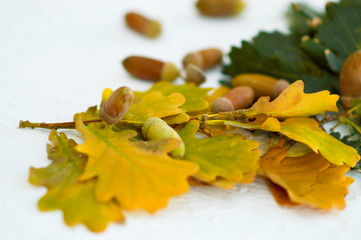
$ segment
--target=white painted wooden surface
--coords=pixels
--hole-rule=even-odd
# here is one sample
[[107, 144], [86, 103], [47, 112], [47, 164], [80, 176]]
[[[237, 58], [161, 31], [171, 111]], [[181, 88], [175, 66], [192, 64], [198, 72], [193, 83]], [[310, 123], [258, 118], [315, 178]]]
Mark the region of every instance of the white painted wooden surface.
[[[189, 194], [173, 199], [167, 208], [152, 215], [141, 212], [126, 212], [127, 223], [123, 225], [111, 224], [103, 234], [93, 234], [80, 225], [70, 228], [63, 223], [61, 211], [43, 213], [37, 210], [36, 203], [45, 192], [44, 188], [33, 187], [27, 182], [29, 166], [42, 167], [48, 164], [45, 148], [49, 131], [43, 130], [17, 129], [18, 121], [22, 120], [55, 122], [72, 120], [73, 114], [99, 103], [102, 91], [106, 87], [116, 88], [124, 84], [136, 90], [146, 90], [151, 84], [133, 79], [121, 68], [120, 61], [131, 54], [139, 54], [175, 62], [179, 65], [184, 53], [210, 46], [220, 47], [227, 53], [232, 45], [239, 45], [241, 39], [249, 39], [260, 30], [287, 30], [283, 15], [291, 0], [248, 0], [244, 14], [238, 18], [218, 20], [200, 17], [194, 6], [194, 0], [119, 0], [115, 1], [73, 0], [26, 0], [0, 0], [0, 154], [0, 240], [21, 239], [53, 240], [74, 239], [208, 239], [360, 239], [361, 207], [361, 174], [349, 173], [355, 180], [347, 197], [347, 209], [340, 211], [324, 212], [302, 207], [281, 207], [276, 204], [264, 183], [258, 179], [253, 184], [237, 186], [232, 192], [208, 187], [193, 187]], [[151, 17], [158, 19], [163, 23], [164, 31], [161, 37], [154, 41], [146, 39], [128, 30], [123, 21], [124, 14], [130, 10], [138, 10]], [[220, 68], [208, 74], [209, 79], [206, 86], [215, 86], [221, 77]], [[312, 5], [321, 10], [326, 0], [308, 1]], [[66, 130], [72, 137], [74, 132]]]

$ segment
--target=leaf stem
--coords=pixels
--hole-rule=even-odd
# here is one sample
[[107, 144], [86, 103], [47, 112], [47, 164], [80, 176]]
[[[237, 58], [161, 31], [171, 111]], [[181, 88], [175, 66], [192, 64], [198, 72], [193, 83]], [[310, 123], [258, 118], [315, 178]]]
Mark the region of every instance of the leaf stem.
[[[75, 122], [70, 122], [50, 123], [35, 123], [28, 121], [24, 121], [20, 120], [19, 124], [19, 128], [30, 128], [34, 129], [34, 128], [53, 129], [75, 129]], [[95, 119], [91, 120], [87, 120], [82, 122], [86, 125], [92, 123], [102, 122], [102, 120], [100, 119]], [[118, 123], [140, 124], [142, 124], [142, 122], [133, 121], [121, 120]]]
[[347, 111], [347, 114], [350, 114], [356, 110], [361, 107], [361, 103], [357, 105]]

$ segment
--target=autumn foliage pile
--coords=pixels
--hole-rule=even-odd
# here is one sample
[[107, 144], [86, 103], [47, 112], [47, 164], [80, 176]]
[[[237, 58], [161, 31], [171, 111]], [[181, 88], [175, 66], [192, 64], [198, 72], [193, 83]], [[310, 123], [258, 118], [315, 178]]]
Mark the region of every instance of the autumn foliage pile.
[[[232, 90], [225, 85], [215, 89], [198, 87], [206, 80], [202, 70], [221, 62], [222, 54], [219, 50], [211, 49], [188, 54], [183, 63], [196, 59], [203, 63], [186, 68], [185, 85], [175, 85], [165, 80], [174, 80], [180, 73], [173, 64], [142, 57], [129, 57], [122, 62], [125, 69], [135, 77], [157, 81], [148, 91], [133, 93], [130, 88], [123, 87], [113, 92], [110, 88], [104, 90], [100, 106], [92, 106], [85, 112], [75, 114], [73, 122], [54, 124], [21, 122], [20, 127], [39, 127], [51, 129], [47, 151], [51, 164], [44, 168], [31, 168], [29, 180], [32, 184], [46, 187], [48, 191], [37, 203], [41, 211], [62, 210], [67, 225], [83, 224], [93, 232], [104, 231], [110, 222], [125, 222], [123, 212], [140, 209], [152, 213], [166, 206], [171, 198], [188, 192], [191, 185], [208, 186], [230, 189], [236, 184], [252, 183], [256, 176], [266, 181], [275, 200], [281, 205], [302, 205], [323, 210], [342, 209], [346, 206], [345, 196], [353, 179], [345, 175], [351, 168], [361, 171], [360, 157], [361, 147], [361, 74], [361, 55], [360, 50], [361, 0], [341, 0], [340, 3], [328, 3], [324, 14], [315, 11], [304, 4], [294, 4], [289, 16], [290, 33], [285, 34], [278, 32], [268, 33], [262, 32], [250, 42], [243, 41], [240, 47], [232, 47], [229, 56], [229, 64], [223, 66], [223, 73], [233, 78], [233, 82], [221, 81], [226, 85], [238, 86], [241, 74], [258, 76], [257, 90], [264, 90], [265, 80], [273, 77], [290, 85], [272, 100], [264, 94], [253, 93], [250, 104], [257, 98], [251, 107], [245, 109], [235, 108], [228, 93]], [[64, 132], [56, 132], [60, 128], [73, 128], [85, 140], [81, 145], [68, 138]], [[329, 135], [323, 128], [324, 124], [333, 120], [337, 122]], [[344, 136], [335, 130], [341, 123], [349, 128]], [[339, 101], [339, 95], [349, 99], [347, 106]], [[207, 56], [213, 56], [211, 64], [203, 64]], [[338, 80], [346, 72], [347, 83]], [[228, 103], [231, 108], [222, 108], [221, 103]], [[352, 64], [344, 64], [351, 55]]]
[[[289, 205], [301, 204], [327, 210], [334, 208], [341, 209], [345, 207], [345, 196], [353, 179], [344, 175], [348, 170], [356, 164], [360, 157], [355, 149], [339, 141], [321, 129], [317, 120], [308, 117], [328, 111], [338, 111], [336, 104], [338, 95], [331, 95], [327, 90], [310, 94], [304, 94], [302, 81], [296, 81], [285, 90], [279, 97], [272, 101], [267, 97], [262, 97], [249, 108], [225, 113], [210, 113], [210, 106], [215, 99], [230, 90], [223, 86], [207, 95], [211, 89], [198, 87], [192, 84], [176, 85], [165, 82], [159, 82], [146, 92], [136, 92], [134, 102], [118, 124], [109, 124], [99, 120], [99, 114], [96, 106], [74, 116], [75, 129], [80, 133], [85, 142], [79, 145], [72, 139], [68, 139], [65, 133], [52, 130], [49, 137], [48, 154], [51, 164], [44, 168], [30, 168], [30, 183], [46, 187], [49, 191], [39, 200], [39, 208], [45, 211], [59, 209], [63, 211], [65, 222], [70, 226], [81, 222], [94, 232], [103, 231], [110, 222], [124, 222], [123, 211], [139, 209], [152, 213], [166, 206], [170, 198], [188, 192], [191, 184], [208, 185], [229, 189], [235, 184], [244, 183], [251, 183], [256, 175], [262, 176], [269, 184], [272, 193], [278, 203]], [[181, 139], [171, 138], [148, 141], [141, 131], [142, 123], [150, 117], [161, 118], [177, 131]], [[182, 142], [186, 148], [182, 158], [173, 158], [168, 154], [179, 146]], [[264, 143], [255, 141], [260, 134], [269, 139]], [[102, 104], [106, 101], [110, 90], [106, 88]]]

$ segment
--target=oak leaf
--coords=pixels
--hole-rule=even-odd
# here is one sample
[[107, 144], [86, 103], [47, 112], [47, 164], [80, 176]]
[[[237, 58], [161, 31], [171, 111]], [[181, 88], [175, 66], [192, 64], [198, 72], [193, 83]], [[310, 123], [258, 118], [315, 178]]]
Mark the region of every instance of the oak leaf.
[[315, 153], [321, 153], [327, 160], [336, 165], [346, 164], [351, 167], [355, 166], [360, 157], [355, 149], [345, 144], [328, 134], [320, 128], [318, 122], [313, 119], [307, 118], [290, 118], [281, 123], [281, 133], [290, 138], [294, 140], [305, 144], [311, 148]]
[[156, 117], [161, 118], [179, 114], [183, 112], [180, 108], [185, 102], [185, 98], [179, 93], [172, 93], [167, 96], [163, 96], [161, 92], [157, 91], [153, 91], [143, 95], [136, 95], [136, 96], [132, 105], [122, 119], [127, 120], [138, 121], [143, 122], [147, 119], [152, 117]]
[[90, 230], [95, 232], [104, 231], [110, 221], [116, 222], [124, 220], [121, 208], [115, 201], [111, 200], [101, 203], [97, 202], [94, 195], [96, 179], [84, 182], [79, 182], [78, 177], [83, 173], [85, 164], [87, 159], [86, 155], [80, 153], [75, 150], [77, 145], [75, 141], [67, 138], [64, 133], [57, 134], [54, 129], [49, 136], [50, 143], [47, 147], [49, 158], [52, 162], [50, 165], [44, 168], [31, 168], [29, 180], [31, 184], [47, 187], [48, 191], [38, 202], [38, 206], [40, 210], [47, 211], [59, 209], [63, 211], [66, 224], [70, 225], [74, 225], [78, 223], [83, 223]]
[[315, 93], [307, 94], [303, 92], [304, 86], [303, 82], [300, 79], [292, 84], [279, 95], [276, 99], [271, 102], [269, 97], [263, 97], [259, 98], [257, 102], [250, 108], [244, 111], [248, 117], [264, 114], [275, 117], [279, 118], [296, 117], [305, 117], [315, 115], [329, 111], [338, 112], [338, 107], [337, 109], [336, 103], [339, 98], [339, 95], [330, 95], [330, 92], [326, 90]]
[[308, 146], [316, 153], [321, 153], [327, 160], [336, 165], [346, 164], [352, 167], [356, 165], [360, 157], [355, 149], [347, 145], [328, 134], [320, 128], [318, 122], [310, 118], [289, 118], [282, 122], [279, 122], [276, 118], [260, 115], [252, 122], [223, 121], [223, 124], [231, 126], [249, 129], [258, 129], [266, 131], [277, 132], [281, 133], [289, 138], [302, 143]]
[[[353, 179], [344, 175], [350, 168], [344, 165], [340, 166], [333, 165], [326, 161], [321, 154], [313, 153], [308, 154], [301, 157], [287, 157], [288, 151], [278, 145], [260, 158], [260, 169], [259, 173], [267, 177], [274, 183], [286, 190], [289, 198], [293, 203], [306, 205], [327, 210], [334, 208], [344, 209], [345, 205], [345, 196], [348, 192], [347, 188], [353, 181]], [[287, 199], [283, 201], [287, 203]]]
[[184, 112], [191, 112], [203, 110], [208, 107], [208, 102], [203, 98], [212, 88], [202, 88], [198, 87], [194, 84], [188, 83], [181, 85], [174, 85], [168, 82], [159, 82], [154, 84], [149, 90], [143, 93], [138, 93], [140, 92], [135, 93], [135, 96], [142, 96], [149, 93], [154, 92], [160, 92], [167, 96], [174, 93], [179, 93], [183, 95], [185, 99], [185, 103], [180, 107]]
[[141, 142], [132, 142], [128, 140], [137, 134], [133, 131], [129, 131], [115, 132], [111, 130], [110, 126], [106, 126], [102, 129], [93, 128], [91, 123], [87, 126], [84, 125], [80, 116], [75, 116], [76, 128], [82, 135], [85, 140], [83, 144], [77, 146], [77, 150], [82, 153], [87, 154], [89, 158], [84, 172], [80, 177], [81, 180], [88, 180], [97, 177], [98, 179], [95, 191], [95, 196], [98, 202], [106, 202], [114, 198], [121, 204], [124, 209], [138, 209], [143, 208], [149, 212], [153, 212], [160, 208], [165, 207], [170, 197], [182, 194], [189, 190], [189, 185], [186, 178], [195, 173], [199, 169], [196, 164], [170, 158], [167, 153], [175, 149], [180, 143], [178, 139], [166, 139], [158, 141]]
[[257, 149], [258, 143], [254, 141], [245, 140], [243, 136], [239, 134], [230, 134], [208, 138], [196, 138], [195, 135], [199, 126], [199, 122], [195, 120], [191, 120], [185, 127], [178, 131], [178, 133], [182, 139], [185, 145], [185, 153], [184, 158], [188, 161], [197, 163], [199, 166], [199, 170], [195, 175], [196, 178], [205, 182], [210, 182], [215, 181], [219, 176], [225, 180], [235, 182], [249, 182], [255, 174], [258, 167], [258, 161], [260, 153]]
[[183, 112], [176, 115], [174, 115], [161, 118], [169, 125], [180, 124], [188, 122], [190, 118], [189, 115]]

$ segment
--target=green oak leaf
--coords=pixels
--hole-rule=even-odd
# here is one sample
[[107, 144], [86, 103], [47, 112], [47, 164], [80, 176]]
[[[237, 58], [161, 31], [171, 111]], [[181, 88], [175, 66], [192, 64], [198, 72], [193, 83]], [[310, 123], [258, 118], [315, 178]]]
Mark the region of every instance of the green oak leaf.
[[183, 95], [185, 99], [185, 103], [179, 108], [186, 112], [192, 112], [204, 110], [208, 107], [208, 102], [204, 98], [207, 94], [213, 88], [201, 88], [189, 83], [181, 85], [174, 85], [171, 83], [163, 81], [156, 83], [147, 91], [143, 93], [137, 92], [134, 96], [141, 96], [148, 93], [153, 92], [160, 92], [167, 96], [173, 93], [179, 93]]
[[199, 122], [195, 120], [191, 120], [185, 127], [178, 131], [178, 133], [185, 145], [185, 149], [186, 149], [184, 158], [188, 161], [196, 163], [199, 165], [199, 170], [195, 175], [196, 178], [204, 182], [210, 182], [215, 181], [218, 177], [233, 182], [251, 182], [258, 168], [258, 162], [260, 153], [257, 149], [259, 143], [249, 140], [245, 140], [243, 136], [239, 134], [230, 134], [208, 138], [197, 138], [195, 135], [199, 127]]

